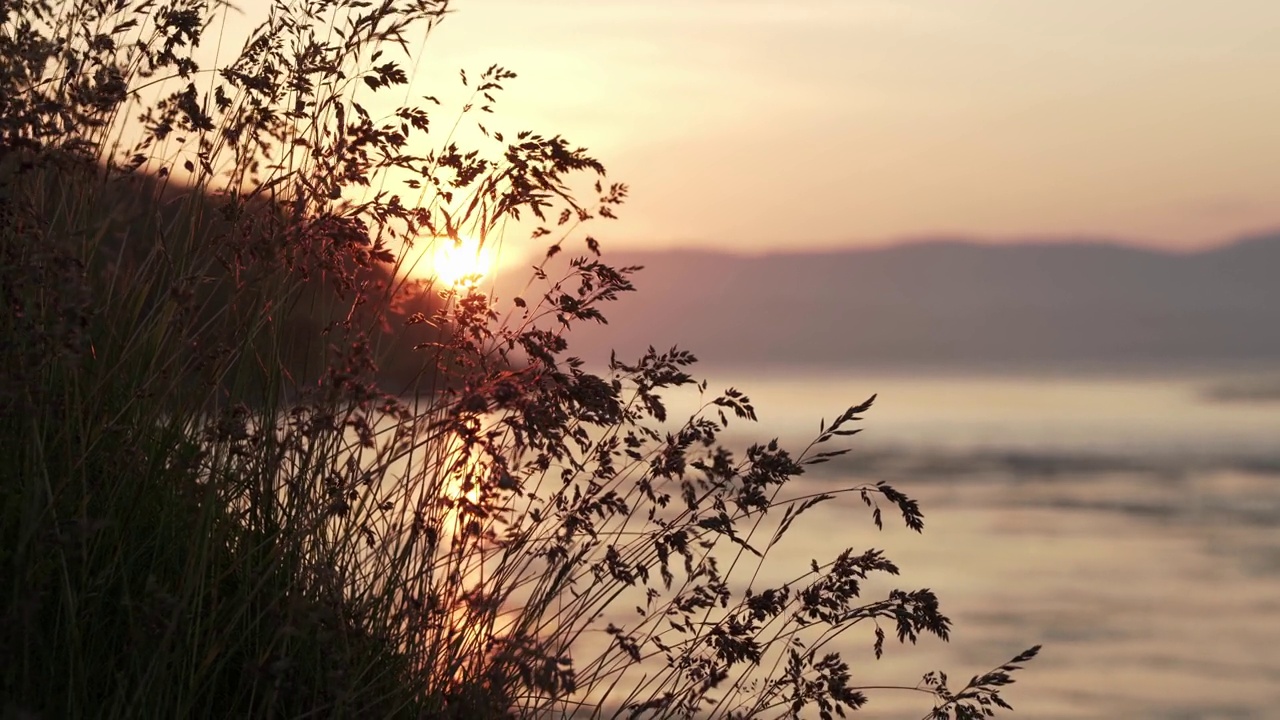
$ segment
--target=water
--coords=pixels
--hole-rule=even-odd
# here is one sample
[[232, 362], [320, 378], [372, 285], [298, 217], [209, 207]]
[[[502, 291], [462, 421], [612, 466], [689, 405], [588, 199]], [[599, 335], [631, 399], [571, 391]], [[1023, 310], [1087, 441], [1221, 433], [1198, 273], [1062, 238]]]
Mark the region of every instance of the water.
[[[797, 450], [818, 431], [818, 418], [830, 418], [876, 391], [880, 398], [862, 423], [866, 432], [850, 440], [851, 454], [801, 479], [800, 491], [885, 478], [921, 502], [926, 514], [926, 531], [920, 536], [890, 522], [878, 534], [857, 498], [822, 505], [779, 550], [775, 576], [847, 546], [882, 548], [904, 570], [897, 587], [935, 589], [956, 626], [952, 643], [924, 640], [917, 648], [892, 646], [878, 663], [869, 652], [870, 638], [852, 637], [847, 648], [859, 684], [914, 684], [923, 672], [940, 667], [959, 681], [990, 669], [1029, 645], [1043, 643], [1046, 648], [1004, 695], [1026, 718], [1274, 718], [1280, 691], [1280, 403], [1268, 397], [1223, 401], [1222, 386], [1241, 387], [1242, 377], [1208, 372], [1114, 375], [921, 375], [854, 372], [817, 374], [785, 370], [765, 372], [728, 371], [711, 374], [711, 390], [732, 384], [748, 392], [762, 420], [758, 426], [736, 425], [735, 440], [779, 438]], [[912, 692], [881, 692], [860, 717], [915, 718], [929, 712], [929, 697]]]
[[[927, 520], [924, 534], [908, 531], [886, 508], [884, 532], [877, 531], [857, 496], [845, 496], [813, 509], [769, 555], [756, 588], [789, 581], [813, 559], [827, 561], [845, 548], [882, 548], [904, 573], [867, 582], [865, 597], [876, 600], [893, 588], [932, 588], [955, 623], [951, 644], [925, 637], [915, 648], [889, 643], [884, 659], [874, 659], [870, 630], [854, 630], [836, 646], [851, 663], [858, 686], [913, 685], [929, 670], [943, 669], [956, 687], [1037, 643], [1045, 648], [1004, 695], [1024, 717], [1042, 719], [1274, 718], [1280, 699], [1280, 422], [1280, 402], [1270, 393], [1221, 392], [1222, 388], [1272, 387], [1267, 373], [954, 373], [822, 372], [783, 368], [766, 371], [706, 370], [712, 392], [732, 385], [749, 393], [761, 422], [734, 422], [723, 440], [733, 450], [775, 437], [798, 452], [818, 433], [818, 423], [878, 392], [878, 400], [859, 425], [865, 431], [844, 443], [852, 452], [797, 479], [795, 496], [886, 479], [921, 503]], [[930, 696], [912, 691], [872, 691], [862, 718], [920, 718], [932, 708]], [[673, 420], [701, 404], [694, 392], [669, 396]], [[608, 638], [598, 633], [575, 648], [576, 660], [588, 660]], [[624, 626], [636, 620], [626, 601], [610, 620]]]

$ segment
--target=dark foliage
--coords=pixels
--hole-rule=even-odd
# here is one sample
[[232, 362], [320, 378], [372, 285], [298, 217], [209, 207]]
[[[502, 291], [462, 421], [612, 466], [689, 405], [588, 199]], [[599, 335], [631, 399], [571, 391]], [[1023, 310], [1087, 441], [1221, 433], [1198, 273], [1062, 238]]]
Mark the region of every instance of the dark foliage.
[[[567, 352], [573, 326], [605, 322], [604, 305], [631, 290], [636, 267], [610, 267], [592, 236], [579, 257], [565, 243], [587, 221], [612, 218], [628, 188], [605, 182], [603, 165], [559, 136], [476, 127], [482, 151], [435, 132], [434, 108], [400, 107], [375, 115], [373, 97], [411, 82], [402, 54], [416, 31], [433, 28], [449, 7], [441, 0], [276, 2], [236, 57], [208, 71], [194, 50], [229, 8], [200, 1], [19, 0], [0, 6], [0, 294], [4, 298], [0, 438], [6, 478], [0, 498], [0, 691], [9, 713], [65, 717], [540, 717], [572, 714], [632, 717], [842, 717], [870, 701], [835, 643], [861, 623], [878, 658], [891, 631], [900, 643], [949, 636], [951, 623], [929, 589], [864, 596], [899, 569], [878, 550], [837, 549], [773, 588], [757, 580], [766, 555], [816, 506], [856, 494], [882, 527], [881, 501], [921, 532], [924, 518], [917, 503], [884, 481], [799, 495], [792, 480], [849, 450], [825, 444], [852, 435], [874, 398], [846, 410], [798, 455], [769, 440], [737, 454], [717, 442], [729, 422], [757, 419], [751, 400], [736, 388], [709, 397], [688, 350], [655, 348], [597, 371]], [[450, 287], [404, 279], [420, 243], [495, 242], [521, 218], [548, 249], [522, 297], [500, 302], [467, 280]], [[1006, 705], [999, 692], [1037, 647], [953, 693], [939, 672], [919, 687], [938, 700], [932, 718], [976, 718]], [[471, 94], [454, 126], [489, 112], [512, 73], [496, 65], [461, 81]], [[669, 417], [668, 401], [678, 391], [704, 398], [698, 412], [679, 422]]]

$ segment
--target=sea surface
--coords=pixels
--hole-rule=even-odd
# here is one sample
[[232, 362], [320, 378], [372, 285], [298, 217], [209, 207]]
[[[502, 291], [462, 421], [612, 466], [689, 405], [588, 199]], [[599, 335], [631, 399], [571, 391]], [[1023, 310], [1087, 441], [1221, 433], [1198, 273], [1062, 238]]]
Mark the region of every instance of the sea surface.
[[[921, 503], [927, 523], [922, 535], [908, 531], [887, 512], [885, 530], [877, 531], [856, 495], [818, 506], [778, 548], [769, 565], [776, 578], [847, 547], [883, 549], [903, 573], [878, 589], [931, 587], [955, 625], [950, 644], [926, 637], [915, 647], [892, 643], [878, 662], [870, 652], [871, 637], [842, 637], [857, 685], [914, 685], [928, 670], [944, 669], [956, 687], [1036, 643], [1045, 647], [1003, 696], [1026, 718], [1233, 719], [1280, 717], [1280, 402], [1275, 375], [1262, 371], [1023, 372], [901, 372], [772, 368], [705, 371], [712, 391], [731, 385], [748, 393], [761, 421], [734, 425], [726, 441], [732, 446], [778, 437], [785, 447], [801, 449], [826, 421], [876, 392], [877, 399], [860, 424], [865, 432], [846, 440], [853, 452], [798, 479], [797, 493], [885, 479]], [[931, 709], [930, 697], [910, 691], [873, 691], [861, 718], [919, 718]], [[686, 397], [674, 409], [689, 410], [697, 401]]]

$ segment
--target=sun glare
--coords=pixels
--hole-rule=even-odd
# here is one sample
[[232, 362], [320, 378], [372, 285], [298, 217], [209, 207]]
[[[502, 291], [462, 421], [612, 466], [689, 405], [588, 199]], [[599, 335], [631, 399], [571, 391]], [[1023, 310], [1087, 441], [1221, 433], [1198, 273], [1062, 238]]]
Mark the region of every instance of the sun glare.
[[481, 244], [477, 239], [466, 236], [460, 236], [456, 242], [450, 238], [437, 238], [430, 271], [441, 284], [451, 287], [474, 285], [490, 272], [493, 261], [492, 248]]

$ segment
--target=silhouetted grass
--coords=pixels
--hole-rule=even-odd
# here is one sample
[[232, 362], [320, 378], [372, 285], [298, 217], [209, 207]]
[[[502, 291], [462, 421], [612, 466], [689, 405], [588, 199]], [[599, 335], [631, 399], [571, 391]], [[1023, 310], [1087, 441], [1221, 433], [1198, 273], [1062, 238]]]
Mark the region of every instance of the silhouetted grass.
[[[397, 48], [440, 19], [447, 2], [278, 2], [238, 55], [215, 69], [201, 69], [191, 50], [230, 10], [189, 0], [173, 3], [66, 1], [9, 3], [0, 9], [0, 288], [4, 297], [0, 434], [5, 478], [0, 488], [0, 713], [17, 717], [460, 717], [607, 715], [634, 717], [842, 715], [867, 701], [832, 641], [861, 624], [879, 656], [888, 637], [947, 636], [951, 624], [928, 589], [862, 598], [862, 580], [898, 569], [878, 551], [838, 550], [769, 589], [752, 580], [768, 552], [803, 512], [840, 494], [859, 493], [878, 526], [883, 503], [919, 531], [924, 520], [915, 502], [883, 482], [803, 497], [786, 493], [790, 479], [838, 454], [824, 443], [849, 435], [871, 402], [847, 409], [799, 456], [768, 442], [735, 454], [716, 443], [730, 418], [755, 420], [748, 397], [735, 390], [708, 399], [694, 418], [668, 424], [664, 393], [707, 391], [688, 374], [691, 353], [654, 350], [596, 376], [567, 354], [567, 329], [603, 318], [601, 306], [631, 288], [632, 269], [603, 264], [596, 241], [553, 276], [554, 257], [584, 221], [611, 216], [627, 188], [603, 183], [603, 166], [559, 137], [483, 131], [494, 158], [434, 135], [434, 115], [408, 106], [376, 118], [365, 109], [371, 96], [408, 82]], [[533, 240], [553, 243], [522, 298], [501, 307], [472, 285], [446, 289], [405, 280], [406, 242], [454, 242], [461, 232], [495, 243], [509, 219], [537, 219]], [[938, 698], [936, 717], [974, 717], [999, 700], [1011, 663], [952, 693], [940, 675], [915, 688]], [[460, 118], [487, 111], [511, 73], [493, 66], [469, 83], [475, 93]], [[582, 174], [595, 186], [575, 194], [569, 182]]]

